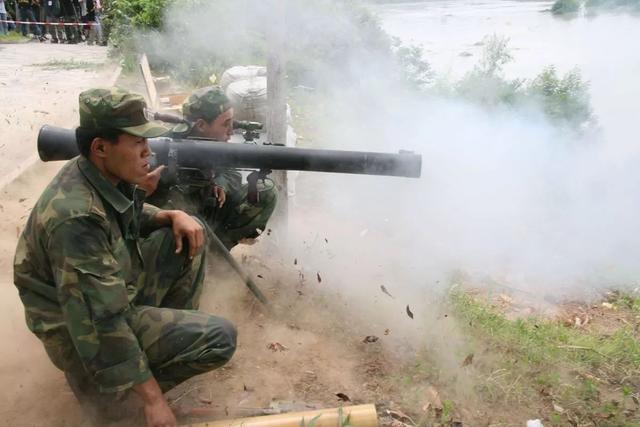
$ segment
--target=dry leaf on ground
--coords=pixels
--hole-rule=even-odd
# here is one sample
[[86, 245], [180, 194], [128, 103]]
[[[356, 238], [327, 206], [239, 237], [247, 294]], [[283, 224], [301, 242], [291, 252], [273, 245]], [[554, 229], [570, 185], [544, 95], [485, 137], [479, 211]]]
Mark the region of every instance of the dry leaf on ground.
[[472, 354], [467, 355], [462, 364], [463, 367], [471, 365], [473, 363], [474, 353], [470, 353]]
[[339, 400], [346, 402], [351, 402], [351, 400], [348, 395], [347, 395], [343, 393], [339, 392], [340, 393], [335, 393]]
[[408, 304], [406, 307], [406, 312], [408, 316], [412, 319], [414, 318], [414, 316], [411, 310], [410, 309]]
[[381, 285], [380, 288], [382, 292], [392, 298], [396, 298], [392, 295], [391, 295], [384, 285]]
[[284, 351], [288, 350], [288, 348], [280, 343], [278, 342], [274, 342], [267, 345], [267, 348], [275, 352], [280, 351]]
[[406, 424], [416, 425], [416, 423], [407, 415], [401, 411], [397, 410], [386, 410], [387, 414], [393, 418]]

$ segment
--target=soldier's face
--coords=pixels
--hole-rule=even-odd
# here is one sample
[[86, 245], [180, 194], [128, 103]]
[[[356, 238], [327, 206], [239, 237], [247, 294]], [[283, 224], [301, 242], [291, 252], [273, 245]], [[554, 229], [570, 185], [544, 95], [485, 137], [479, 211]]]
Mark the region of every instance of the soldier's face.
[[219, 141], [228, 141], [233, 132], [233, 120], [234, 112], [233, 108], [229, 108], [217, 117], [216, 119], [209, 123], [203, 120], [198, 122], [199, 124], [198, 128], [200, 135], [197, 136], [213, 139]]
[[104, 162], [105, 170], [110, 176], [107, 177], [114, 181], [124, 181], [131, 184], [140, 184], [144, 179], [149, 171], [149, 157], [151, 153], [146, 137], [145, 138], [124, 133], [119, 135], [118, 142], [114, 144], [113, 143], [105, 144]]

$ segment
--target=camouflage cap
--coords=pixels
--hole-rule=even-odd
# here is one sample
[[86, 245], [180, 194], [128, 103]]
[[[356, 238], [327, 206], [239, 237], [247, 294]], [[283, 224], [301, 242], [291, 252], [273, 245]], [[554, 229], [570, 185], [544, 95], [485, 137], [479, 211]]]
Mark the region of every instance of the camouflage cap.
[[182, 109], [184, 118], [191, 121], [194, 121], [201, 118], [209, 122], [231, 107], [231, 103], [220, 86], [209, 86], [198, 89], [192, 93], [184, 103]]
[[148, 138], [157, 137], [167, 133], [171, 130], [160, 122], [149, 121], [145, 115], [146, 103], [142, 96], [117, 87], [107, 89], [97, 88], [84, 91], [79, 96], [80, 127], [91, 129], [117, 129], [132, 135]]

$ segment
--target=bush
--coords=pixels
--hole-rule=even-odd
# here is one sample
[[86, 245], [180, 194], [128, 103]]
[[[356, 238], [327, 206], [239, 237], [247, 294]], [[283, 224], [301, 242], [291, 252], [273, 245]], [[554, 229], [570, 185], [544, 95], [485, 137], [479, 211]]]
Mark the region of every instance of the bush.
[[625, 11], [640, 13], [640, 0], [586, 0], [585, 7], [590, 11], [606, 10]]
[[421, 46], [402, 44], [399, 38], [393, 38], [392, 45], [392, 49], [399, 67], [401, 71], [402, 79], [408, 86], [416, 89], [423, 90], [433, 84], [435, 75], [429, 63], [424, 58], [424, 50]]
[[111, 0], [105, 4], [102, 22], [104, 27], [105, 34], [112, 48], [112, 54], [122, 56], [125, 69], [129, 69], [135, 66], [135, 58], [139, 48], [139, 34], [143, 31], [148, 31], [162, 28], [163, 18], [163, 12], [171, 0]]
[[590, 104], [588, 83], [583, 81], [579, 70], [575, 69], [560, 78], [553, 66], [548, 67], [530, 81], [519, 79], [509, 79], [504, 76], [503, 66], [513, 60], [508, 45], [508, 39], [494, 35], [483, 39], [485, 47], [479, 63], [457, 83], [441, 80], [432, 88], [433, 92], [441, 96], [460, 98], [488, 107], [502, 106], [525, 107], [534, 104], [541, 107], [546, 116], [558, 126], [580, 130], [595, 123]]
[[527, 87], [526, 94], [530, 97], [540, 102], [546, 115], [554, 121], [575, 126], [581, 126], [593, 120], [587, 83], [582, 80], [579, 70], [575, 69], [565, 74], [562, 78], [558, 76], [554, 67], [550, 66], [537, 76]]
[[482, 40], [485, 46], [478, 64], [458, 82], [454, 84], [454, 93], [470, 101], [490, 106], [501, 104], [514, 105], [523, 81], [517, 79], [511, 80], [505, 78], [503, 74], [503, 66], [512, 60], [507, 38], [491, 35]]
[[559, 15], [578, 12], [580, 8], [580, 2], [577, 0], [556, 0], [551, 9], [551, 12], [554, 14]]

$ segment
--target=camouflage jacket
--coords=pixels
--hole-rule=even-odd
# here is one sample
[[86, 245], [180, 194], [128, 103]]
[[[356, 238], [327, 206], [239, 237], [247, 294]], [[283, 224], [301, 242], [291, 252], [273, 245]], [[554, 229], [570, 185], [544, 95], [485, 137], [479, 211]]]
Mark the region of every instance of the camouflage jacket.
[[68, 334], [85, 368], [103, 392], [121, 391], [148, 379], [152, 376], [146, 357], [128, 323], [131, 302], [137, 293], [136, 279], [141, 271], [142, 261], [137, 240], [141, 232], [151, 231], [157, 208], [143, 204], [144, 192], [124, 183], [115, 186], [107, 180], [90, 161], [82, 156], [68, 162], [44, 191], [32, 211], [18, 244], [14, 261], [14, 280], [25, 308], [27, 325], [46, 345], [50, 337]]

